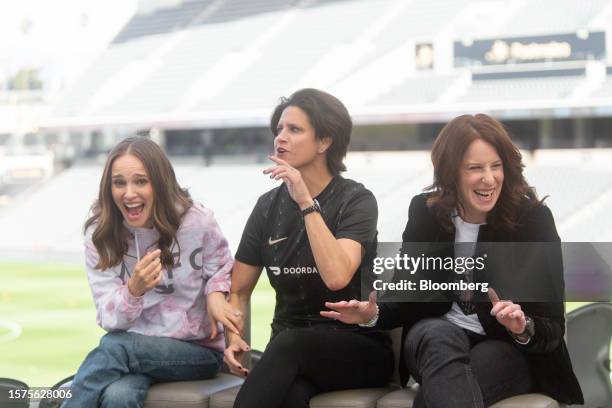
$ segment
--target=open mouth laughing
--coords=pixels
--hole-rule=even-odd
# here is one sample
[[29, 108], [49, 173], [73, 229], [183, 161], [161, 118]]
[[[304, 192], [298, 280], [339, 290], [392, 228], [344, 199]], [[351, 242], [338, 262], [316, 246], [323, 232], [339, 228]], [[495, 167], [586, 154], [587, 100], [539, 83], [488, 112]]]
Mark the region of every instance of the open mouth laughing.
[[145, 205], [144, 203], [124, 203], [124, 207], [126, 211], [129, 220], [136, 220], [142, 215]]

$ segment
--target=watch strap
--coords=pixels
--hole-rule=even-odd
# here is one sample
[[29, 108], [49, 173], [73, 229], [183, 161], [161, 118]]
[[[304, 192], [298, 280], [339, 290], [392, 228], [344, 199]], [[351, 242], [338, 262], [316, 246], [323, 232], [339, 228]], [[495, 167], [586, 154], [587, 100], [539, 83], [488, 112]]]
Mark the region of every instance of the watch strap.
[[519, 334], [511, 333], [511, 335], [518, 344], [524, 345], [528, 344], [531, 340], [535, 333], [535, 328], [533, 320], [530, 317], [526, 316], [526, 324], [525, 328], [523, 332]]
[[321, 208], [317, 200], [315, 198], [313, 201], [313, 205], [302, 210], [301, 211], [302, 215], [305, 216], [313, 212], [317, 212], [321, 213]]

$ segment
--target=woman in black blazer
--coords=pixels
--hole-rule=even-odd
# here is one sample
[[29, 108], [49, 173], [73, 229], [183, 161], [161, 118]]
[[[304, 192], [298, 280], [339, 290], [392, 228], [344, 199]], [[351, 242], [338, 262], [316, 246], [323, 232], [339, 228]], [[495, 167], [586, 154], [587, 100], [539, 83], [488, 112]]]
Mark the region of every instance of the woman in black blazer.
[[[428, 303], [393, 302], [376, 304], [376, 298], [372, 295], [369, 302], [338, 302], [325, 304], [330, 310], [320, 314], [342, 321], [385, 329], [403, 326], [403, 345], [400, 370], [403, 384], [411, 374], [421, 384], [413, 407], [483, 407], [512, 396], [532, 392], [544, 393], [563, 403], [583, 403], [582, 392], [573, 371], [563, 336], [565, 331], [563, 268], [559, 238], [552, 215], [525, 180], [521, 155], [501, 123], [486, 114], [459, 116], [446, 125], [434, 143], [431, 156], [434, 168], [434, 182], [425, 194], [415, 196], [410, 203], [408, 223], [402, 237], [404, 243], [417, 242], [435, 243], [438, 256], [477, 256], [478, 246], [484, 243], [550, 243], [523, 245], [521, 250], [533, 253], [508, 258], [513, 265], [530, 259], [529, 273], [516, 278], [498, 263], [493, 272], [489, 266], [487, 280], [496, 275], [523, 286], [536, 296], [520, 298], [528, 301], [499, 300], [494, 290], [489, 290], [489, 299], [476, 292], [439, 293]], [[456, 274], [438, 271], [434, 276], [456, 279]], [[483, 276], [474, 271], [465, 277], [477, 282]], [[457, 242], [475, 243], [470, 250]], [[515, 293], [504, 287], [503, 293]]]

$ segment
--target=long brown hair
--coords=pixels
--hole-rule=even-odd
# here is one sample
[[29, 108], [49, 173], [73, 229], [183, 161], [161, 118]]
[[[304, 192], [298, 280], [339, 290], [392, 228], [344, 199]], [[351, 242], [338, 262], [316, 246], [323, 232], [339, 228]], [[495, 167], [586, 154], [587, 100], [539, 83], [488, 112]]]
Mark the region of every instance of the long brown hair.
[[100, 183], [98, 199], [94, 202], [91, 208], [91, 215], [84, 224], [84, 231], [94, 225], [92, 241], [99, 254], [99, 260], [96, 269], [104, 270], [119, 264], [127, 252], [130, 233], [123, 223], [123, 217], [113, 200], [111, 187], [112, 177], [111, 171], [114, 162], [117, 158], [127, 154], [137, 157], [143, 164], [150, 180], [154, 194], [154, 199], [152, 209], [154, 227], [159, 233], [158, 247], [161, 251], [160, 260], [165, 267], [174, 267], [174, 260], [171, 249], [183, 216], [191, 207], [193, 203], [187, 190], [180, 187], [177, 181], [172, 165], [163, 151], [155, 142], [143, 137], [129, 137], [118, 143], [110, 152], [105, 165]]
[[431, 192], [428, 198], [428, 204], [433, 210], [439, 223], [451, 232], [454, 228], [451, 218], [451, 213], [462, 206], [458, 194], [458, 179], [463, 158], [469, 146], [474, 140], [481, 139], [494, 147], [502, 162], [504, 174], [502, 189], [495, 206], [487, 215], [487, 222], [497, 229], [515, 230], [519, 225], [520, 210], [525, 206], [534, 206], [541, 205], [533, 188], [529, 186], [523, 175], [522, 155], [505, 128], [499, 121], [485, 114], [463, 115], [450, 121], [441, 131], [434, 143], [431, 154], [431, 158], [434, 169], [434, 182], [425, 190]]

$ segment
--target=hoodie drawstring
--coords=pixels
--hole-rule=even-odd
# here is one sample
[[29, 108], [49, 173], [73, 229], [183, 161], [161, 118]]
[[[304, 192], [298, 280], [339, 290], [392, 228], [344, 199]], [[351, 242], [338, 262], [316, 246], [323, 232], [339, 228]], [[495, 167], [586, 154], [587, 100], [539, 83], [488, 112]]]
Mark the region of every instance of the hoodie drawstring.
[[139, 245], [138, 240], [138, 235], [136, 230], [134, 230], [135, 242], [136, 250], [137, 262], [140, 261]]

